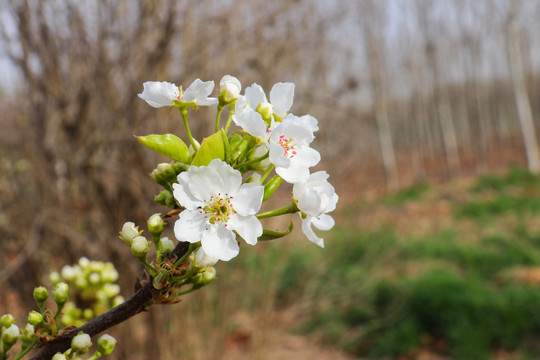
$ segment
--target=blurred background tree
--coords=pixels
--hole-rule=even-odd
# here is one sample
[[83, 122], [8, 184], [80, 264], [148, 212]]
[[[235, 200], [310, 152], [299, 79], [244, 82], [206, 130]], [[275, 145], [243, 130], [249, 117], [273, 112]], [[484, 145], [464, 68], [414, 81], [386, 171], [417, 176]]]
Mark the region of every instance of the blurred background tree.
[[[51, 267], [58, 269], [84, 255], [97, 260], [113, 259], [121, 274], [137, 274], [138, 268], [115, 234], [128, 219], [142, 225], [149, 214], [162, 210], [151, 201], [158, 187], [146, 176], [161, 158], [143, 149], [131, 135], [170, 132], [184, 134], [177, 113], [151, 109], [137, 97], [144, 81], [156, 80], [188, 85], [196, 78], [218, 81], [224, 73], [237, 76], [245, 86], [257, 81], [268, 91], [276, 81], [296, 82], [294, 114], [310, 113], [319, 119], [321, 129], [315, 145], [322, 153], [332, 181], [346, 204], [428, 180], [445, 180], [503, 169], [510, 163], [525, 164], [537, 150], [530, 139], [540, 115], [540, 37], [540, 1], [472, 0], [448, 1], [343, 0], [339, 1], [159, 0], [48, 1], [0, 0], [0, 50], [6, 82], [0, 100], [0, 262], [0, 285], [13, 290], [11, 303], [31, 304], [31, 290]], [[138, 356], [166, 358], [174, 353], [164, 340], [139, 334]], [[211, 112], [201, 109], [192, 123], [193, 134], [199, 138], [213, 128]], [[168, 312], [153, 311], [141, 320], [152, 332], [163, 327]], [[132, 352], [135, 345], [120, 340], [119, 358]], [[124, 294], [129, 296], [133, 279], [123, 276]], [[127, 338], [134, 336], [136, 327], [120, 329]], [[185, 329], [184, 325], [168, 325], [170, 329]]]

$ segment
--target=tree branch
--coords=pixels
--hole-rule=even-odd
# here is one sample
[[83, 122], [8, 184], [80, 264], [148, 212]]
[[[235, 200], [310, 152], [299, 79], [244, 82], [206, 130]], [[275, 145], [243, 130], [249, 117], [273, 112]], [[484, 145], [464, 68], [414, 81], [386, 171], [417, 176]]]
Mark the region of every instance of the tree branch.
[[[143, 311], [158, 291], [153, 288], [152, 281], [148, 281], [145, 285], [138, 290], [134, 295], [123, 303], [90, 321], [84, 325], [69, 332], [44, 345], [40, 352], [30, 359], [33, 360], [50, 360], [55, 353], [66, 351], [71, 345], [71, 339], [81, 331], [92, 336], [96, 335], [113, 326], [122, 322]], [[172, 257], [180, 257], [186, 253], [189, 247], [189, 243], [181, 242], [173, 249]]]

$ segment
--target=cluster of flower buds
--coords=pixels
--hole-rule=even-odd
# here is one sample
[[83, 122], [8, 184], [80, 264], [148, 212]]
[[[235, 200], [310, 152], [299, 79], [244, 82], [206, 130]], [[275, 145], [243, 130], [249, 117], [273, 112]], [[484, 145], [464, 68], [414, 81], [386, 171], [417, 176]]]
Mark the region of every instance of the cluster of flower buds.
[[[91, 338], [87, 333], [80, 332], [72, 338], [71, 347], [63, 353], [58, 353], [53, 356], [51, 360], [75, 360], [82, 359], [81, 356], [88, 353], [92, 345]], [[116, 339], [106, 333], [98, 338], [97, 343], [97, 348], [94, 354], [87, 359], [89, 360], [93, 360], [112, 353], [116, 344]]]
[[[324, 240], [314, 232], [313, 226], [320, 230], [330, 230], [334, 225], [334, 219], [328, 214], [336, 208], [338, 197], [324, 170], [312, 173], [310, 169], [321, 161], [320, 153], [311, 147], [319, 122], [310, 115], [297, 116], [289, 112], [293, 104], [295, 84], [291, 83], [278, 83], [273, 86], [268, 99], [262, 87], [254, 83], [242, 92], [242, 85], [237, 78], [227, 75], [221, 79], [217, 98], [210, 97], [214, 89], [214, 81], [195, 80], [185, 91], [176, 85], [168, 82], [145, 82], [140, 97], [153, 107], [177, 107], [180, 111], [190, 146], [173, 134], [138, 136], [138, 140], [145, 146], [172, 159], [172, 163], [160, 164], [152, 173], [152, 178], [165, 189], [156, 197], [156, 201], [177, 211], [179, 216], [174, 225], [174, 233], [177, 240], [192, 243], [191, 250], [201, 246], [205, 254], [219, 260], [228, 261], [239, 254], [239, 245], [237, 237], [254, 246], [258, 241], [274, 239], [287, 235], [292, 229], [292, 222], [288, 229], [282, 232], [264, 229], [259, 219], [288, 214], [297, 213], [301, 219], [303, 231], [309, 240], [324, 248]], [[217, 106], [215, 132], [200, 142], [192, 137], [188, 122], [188, 108], [196, 110], [201, 106]], [[260, 212], [262, 204], [273, 194], [283, 181], [292, 185], [292, 196], [290, 204], [270, 211]], [[142, 240], [137, 243], [137, 255], [148, 250]], [[222, 127], [221, 115], [224, 108], [228, 108], [228, 118]], [[241, 129], [228, 134], [232, 122]], [[138, 232], [136, 228], [130, 230], [133, 235]]]
[[73, 325], [80, 326], [95, 317], [124, 302], [124, 298], [120, 294], [120, 287], [116, 282], [118, 279], [118, 273], [113, 264], [109, 262], [93, 261], [83, 257], [74, 265], [65, 265], [59, 273], [55, 271], [50, 273], [50, 279], [54, 286], [60, 283], [68, 284], [72, 301], [65, 302], [62, 313], [61, 320], [64, 325]]

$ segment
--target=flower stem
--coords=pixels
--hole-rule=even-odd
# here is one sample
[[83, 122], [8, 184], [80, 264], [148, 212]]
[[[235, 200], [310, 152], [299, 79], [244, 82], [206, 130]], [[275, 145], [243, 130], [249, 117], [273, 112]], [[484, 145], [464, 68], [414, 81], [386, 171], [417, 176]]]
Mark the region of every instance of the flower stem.
[[155, 277], [157, 273], [157, 270], [147, 261], [146, 256], [142, 257], [143, 258], [138, 259], [145, 267], [149, 272], [152, 277]]
[[24, 349], [20, 349], [22, 350], [14, 357], [14, 360], [18, 360], [25, 356], [27, 353], [31, 351], [38, 342], [38, 340], [36, 339], [29, 344], [27, 345], [29, 346]]
[[272, 217], [296, 212], [299, 211], [298, 206], [294, 203], [293, 203], [289, 205], [278, 209], [276, 209], [256, 215], [257, 218], [259, 219]]
[[235, 167], [236, 169], [253, 164], [261, 161], [269, 157], [269, 152], [266, 152], [266, 154], [262, 156], [252, 160], [247, 161], [243, 163], [242, 163]]
[[222, 105], [218, 105], [217, 113], [216, 117], [215, 126], [215, 132], [217, 133], [219, 130], [219, 126], [220, 118], [223, 108], [223, 106]]
[[232, 118], [232, 117], [235, 113], [235, 109], [234, 106], [229, 105], [229, 114], [227, 122], [225, 128], [225, 133], [228, 134], [229, 128], [231, 124]]
[[273, 164], [271, 164], [268, 168], [264, 174], [261, 178], [260, 182], [262, 185], [264, 181], [268, 176], [274, 168], [276, 166]]
[[190, 254], [200, 246], [200, 243], [191, 243], [186, 253], [179, 259], [174, 263], [173, 267], [176, 268], [186, 260]]
[[188, 112], [187, 107], [182, 107], [180, 110], [183, 120], [187, 135], [194, 150], [197, 151], [198, 151], [198, 147], [195, 142], [192, 136], [189, 126], [187, 118], [187, 114]]

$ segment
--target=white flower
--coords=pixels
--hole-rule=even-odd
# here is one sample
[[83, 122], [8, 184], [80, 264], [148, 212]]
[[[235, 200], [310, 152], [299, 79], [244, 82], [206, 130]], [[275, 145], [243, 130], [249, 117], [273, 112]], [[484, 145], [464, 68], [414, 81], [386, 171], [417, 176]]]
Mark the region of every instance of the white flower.
[[166, 106], [173, 106], [173, 100], [177, 100], [181, 99], [180, 90], [178, 86], [169, 82], [165, 82], [149, 81], [143, 83], [143, 92], [137, 95], [147, 102], [151, 107], [158, 108]]
[[325, 171], [320, 171], [310, 175], [306, 181], [294, 184], [293, 189], [293, 195], [297, 202], [297, 206], [301, 211], [300, 216], [302, 220], [302, 230], [309, 240], [324, 248], [324, 240], [316, 235], [310, 225], [314, 225], [318, 230], [330, 230], [335, 224], [334, 220], [331, 216], [327, 214], [335, 209], [339, 198], [334, 188], [327, 180], [329, 176]]
[[259, 211], [262, 201], [264, 190], [263, 186], [253, 183], [242, 184], [242, 178], [241, 173], [219, 159], [213, 159], [208, 166], [191, 166], [189, 170], [178, 175], [178, 184], [173, 184], [174, 197], [184, 208], [174, 226], [175, 235], [178, 240], [193, 243], [200, 242], [205, 253], [220, 260], [227, 261], [236, 256], [239, 252], [239, 248], [234, 231], [244, 239], [248, 244], [255, 245], [258, 237], [262, 235], [262, 226], [260, 222], [254, 215]]
[[264, 92], [260, 85], [254, 84], [247, 88], [246, 87], [245, 96], [239, 98], [235, 105], [235, 115], [233, 119], [235, 123], [253, 136], [260, 137], [265, 141], [268, 137], [268, 130], [272, 124], [273, 118], [272, 114], [282, 119], [286, 116], [292, 105], [294, 96], [295, 83], [276, 83], [272, 88], [270, 94], [270, 101], [269, 103]]
[[220, 81], [220, 96], [222, 96], [222, 99], [228, 102], [238, 98], [240, 95], [241, 88], [241, 84], [239, 80], [235, 77], [230, 75], [225, 75]]
[[204, 82], [197, 78], [183, 93], [178, 86], [169, 82], [161, 82], [151, 81], [143, 83], [143, 92], [137, 95], [147, 102], [151, 106], [157, 108], [167, 106], [173, 106], [175, 100], [176, 100], [186, 103], [193, 102], [199, 106], [209, 106], [216, 105], [219, 101], [215, 98], [209, 98], [208, 95], [210, 95], [214, 87], [214, 82], [210, 81]]
[[294, 183], [307, 180], [309, 173], [309, 168], [319, 163], [320, 159], [320, 154], [315, 150], [308, 146], [314, 139], [312, 122], [307, 118], [303, 119], [290, 114], [280, 123], [275, 125], [268, 141], [269, 145], [269, 159], [276, 167], [276, 173], [289, 183]]

